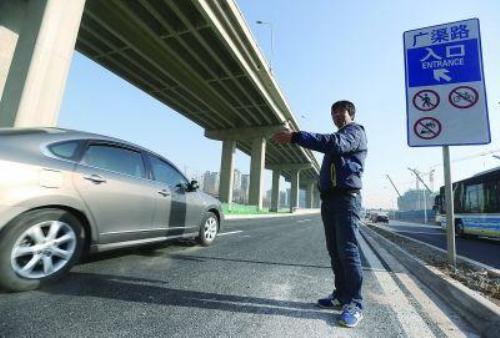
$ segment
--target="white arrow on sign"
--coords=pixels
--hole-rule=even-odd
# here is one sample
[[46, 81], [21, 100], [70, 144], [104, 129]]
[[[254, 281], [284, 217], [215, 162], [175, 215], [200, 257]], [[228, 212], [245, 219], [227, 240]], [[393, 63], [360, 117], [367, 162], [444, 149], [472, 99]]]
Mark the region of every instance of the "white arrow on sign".
[[433, 76], [436, 81], [441, 81], [441, 79], [443, 79], [448, 82], [451, 81], [452, 78], [448, 75], [446, 74], [450, 72], [446, 69], [437, 69], [433, 70]]

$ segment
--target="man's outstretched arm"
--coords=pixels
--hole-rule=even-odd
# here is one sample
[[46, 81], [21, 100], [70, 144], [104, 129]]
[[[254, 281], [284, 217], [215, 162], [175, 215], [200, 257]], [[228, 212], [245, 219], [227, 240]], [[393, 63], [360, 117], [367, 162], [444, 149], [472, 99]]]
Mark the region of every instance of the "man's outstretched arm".
[[352, 128], [349, 132], [345, 133], [321, 134], [312, 133], [301, 131], [297, 132], [285, 131], [281, 131], [273, 135], [273, 141], [281, 144], [294, 143], [298, 144], [302, 147], [324, 153], [340, 154], [347, 153], [357, 150], [360, 144], [362, 138], [361, 131], [357, 128]]

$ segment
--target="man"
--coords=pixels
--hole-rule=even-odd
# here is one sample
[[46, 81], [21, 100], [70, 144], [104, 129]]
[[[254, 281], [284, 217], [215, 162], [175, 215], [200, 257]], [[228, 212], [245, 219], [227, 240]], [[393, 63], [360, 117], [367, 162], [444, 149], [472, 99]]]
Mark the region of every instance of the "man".
[[360, 219], [361, 200], [360, 191], [362, 187], [361, 177], [364, 170], [364, 163], [367, 152], [367, 142], [364, 128], [354, 122], [355, 112], [355, 105], [348, 101], [338, 101], [331, 106], [331, 115], [334, 123], [339, 130], [332, 134], [315, 134], [302, 131], [294, 132], [287, 130], [281, 131], [273, 135], [273, 141], [281, 144], [294, 143], [306, 148], [324, 153], [324, 157], [320, 171], [319, 188], [322, 201], [321, 214], [324, 225], [327, 250], [331, 258], [331, 264], [335, 280], [335, 288], [332, 294], [325, 298], [318, 300], [318, 306], [325, 308], [343, 308], [339, 323], [348, 327], [355, 327], [362, 318], [362, 302], [361, 289], [363, 277], [357, 236]]

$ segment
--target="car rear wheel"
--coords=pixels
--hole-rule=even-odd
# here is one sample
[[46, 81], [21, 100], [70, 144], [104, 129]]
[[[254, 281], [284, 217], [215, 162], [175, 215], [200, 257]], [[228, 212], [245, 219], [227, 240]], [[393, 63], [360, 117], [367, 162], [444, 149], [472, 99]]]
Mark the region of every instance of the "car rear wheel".
[[201, 245], [206, 246], [211, 245], [214, 241], [218, 232], [219, 228], [219, 221], [216, 215], [212, 212], [207, 212], [204, 218], [200, 229], [200, 233], [198, 239]]
[[38, 288], [41, 284], [53, 281], [61, 277], [77, 262], [81, 255], [84, 237], [84, 231], [78, 219], [66, 210], [52, 209], [39, 209], [31, 211], [21, 216], [8, 225], [0, 239], [0, 286], [9, 291], [24, 291]]

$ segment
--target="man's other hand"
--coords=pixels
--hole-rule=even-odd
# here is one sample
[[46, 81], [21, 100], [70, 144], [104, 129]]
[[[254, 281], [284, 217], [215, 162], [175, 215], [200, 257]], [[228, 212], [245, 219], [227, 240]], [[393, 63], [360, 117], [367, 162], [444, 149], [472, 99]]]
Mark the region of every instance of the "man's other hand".
[[280, 144], [286, 144], [291, 143], [292, 139], [293, 132], [292, 132], [289, 130], [285, 130], [277, 132], [272, 136], [272, 140], [277, 143]]

